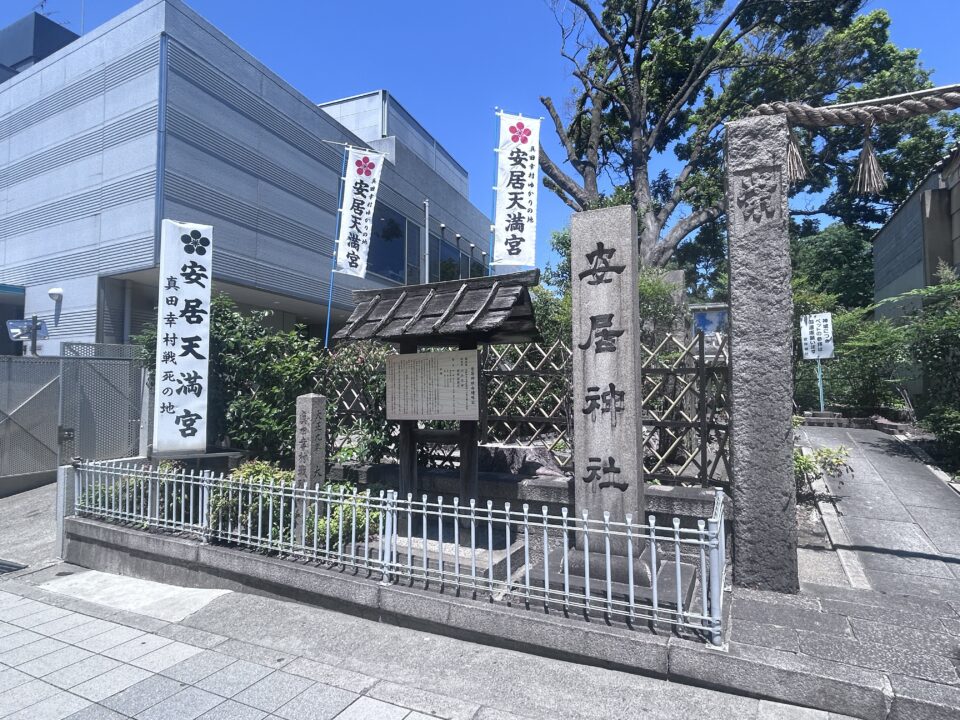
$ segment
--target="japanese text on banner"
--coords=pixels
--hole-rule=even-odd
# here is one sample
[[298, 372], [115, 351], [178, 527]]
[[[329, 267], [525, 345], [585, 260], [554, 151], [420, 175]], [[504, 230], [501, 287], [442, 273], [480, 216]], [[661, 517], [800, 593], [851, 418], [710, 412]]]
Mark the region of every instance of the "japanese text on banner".
[[205, 452], [207, 440], [207, 415], [211, 284], [212, 274], [213, 226], [177, 222], [166, 219], [162, 221], [155, 388], [153, 448], [155, 453]]
[[831, 313], [820, 313], [801, 316], [800, 324], [802, 349], [804, 359], [828, 359], [834, 357], [834, 348]]
[[501, 113], [498, 149], [498, 163], [493, 261], [493, 265], [535, 266], [536, 217], [540, 120]]
[[384, 156], [364, 149], [350, 147], [348, 151], [338, 239], [336, 271], [361, 278], [365, 277], [372, 229], [373, 216]]

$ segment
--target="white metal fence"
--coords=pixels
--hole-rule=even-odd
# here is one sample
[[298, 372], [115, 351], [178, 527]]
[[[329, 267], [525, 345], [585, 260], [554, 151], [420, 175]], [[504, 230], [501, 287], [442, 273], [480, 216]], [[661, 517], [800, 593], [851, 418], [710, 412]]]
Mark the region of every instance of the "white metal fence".
[[385, 582], [410, 583], [437, 590], [635, 626], [673, 627], [721, 643], [725, 558], [723, 494], [718, 490], [712, 515], [684, 528], [679, 519], [626, 517], [619, 522], [606, 513], [600, 518], [571, 515], [566, 508], [552, 515], [546, 506], [536, 509], [470, 501], [401, 497], [394, 491], [360, 492], [346, 486], [305, 488], [273, 481], [253, 481], [105, 461], [80, 463], [75, 474], [75, 510], [78, 515], [199, 536], [204, 539], [345, 569]]

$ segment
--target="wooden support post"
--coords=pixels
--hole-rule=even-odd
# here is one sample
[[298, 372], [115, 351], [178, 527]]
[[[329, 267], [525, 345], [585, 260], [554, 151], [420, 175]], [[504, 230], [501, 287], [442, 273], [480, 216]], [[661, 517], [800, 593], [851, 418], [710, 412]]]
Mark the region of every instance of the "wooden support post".
[[[467, 502], [471, 499], [479, 500], [478, 457], [478, 447], [480, 436], [478, 421], [459, 421], [460, 433], [459, 443], [460, 461], [460, 497], [462, 502]], [[460, 342], [459, 350], [476, 350], [478, 346], [475, 339], [465, 339]], [[480, 369], [478, 364], [478, 374]]]
[[[410, 420], [400, 420], [399, 425], [399, 497], [405, 499], [410, 492], [416, 497], [417, 489], [417, 422]], [[399, 348], [399, 354], [415, 354], [417, 350], [417, 345], [415, 341], [401, 341]]]

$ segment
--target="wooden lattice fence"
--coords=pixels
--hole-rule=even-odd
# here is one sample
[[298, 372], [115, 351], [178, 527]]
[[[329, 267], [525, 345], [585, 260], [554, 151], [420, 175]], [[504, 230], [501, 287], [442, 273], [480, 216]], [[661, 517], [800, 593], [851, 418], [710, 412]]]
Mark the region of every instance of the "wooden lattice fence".
[[[692, 339], [669, 335], [654, 347], [642, 346], [643, 413], [646, 479], [665, 484], [724, 485], [729, 474], [729, 369], [726, 337], [697, 334]], [[535, 343], [486, 346], [481, 352], [481, 443], [543, 448], [549, 451], [559, 466], [573, 472], [573, 441], [572, 354], [570, 346], [560, 341], [547, 348]], [[330, 439], [334, 453], [355, 444], [359, 424], [385, 416], [385, 385], [369, 381], [368, 372], [385, 376], [385, 357], [392, 349], [370, 354], [360, 368], [349, 362], [335, 382], [327, 383], [332, 399]], [[457, 467], [457, 446], [426, 442], [420, 447], [420, 463], [428, 467]], [[450, 423], [427, 423], [422, 426], [440, 428]], [[388, 424], [388, 433], [396, 433], [396, 424]], [[394, 445], [386, 453], [395, 457]]]

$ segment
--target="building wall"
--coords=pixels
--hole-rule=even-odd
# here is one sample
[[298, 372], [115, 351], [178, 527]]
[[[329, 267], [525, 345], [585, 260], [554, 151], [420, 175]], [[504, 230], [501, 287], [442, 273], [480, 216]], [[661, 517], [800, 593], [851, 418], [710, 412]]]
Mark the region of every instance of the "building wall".
[[[140, 4], [0, 85], [0, 283], [26, 286], [24, 315], [37, 314], [49, 324], [50, 340], [39, 344], [41, 353], [57, 354], [61, 341], [96, 339], [98, 276], [152, 266], [155, 206], [159, 42], [163, 13], [159, 1]], [[46, 294], [53, 285], [64, 288], [64, 300], [56, 306]]]
[[[925, 273], [922, 199], [923, 191], [935, 189], [939, 183], [939, 173], [933, 173], [905, 202], [875, 236], [873, 242], [875, 291], [875, 301], [891, 297], [908, 290], [924, 286]], [[896, 317], [902, 314], [907, 307], [902, 304], [880, 306], [877, 312], [878, 316]]]
[[[24, 315], [38, 314], [50, 327], [50, 340], [39, 347], [44, 354], [58, 354], [61, 341], [111, 341], [123, 336], [125, 306], [116, 276], [133, 276], [138, 284], [132, 300], [130, 329], [136, 332], [155, 304], [145, 290], [156, 281], [160, 217], [214, 224], [216, 246], [215, 277], [219, 281], [326, 306], [343, 149], [324, 140], [362, 145], [358, 138], [178, 0], [146, 0], [0, 85], [0, 283], [26, 287]], [[431, 232], [454, 241], [458, 232], [464, 253], [471, 243], [484, 246], [489, 220], [415, 153], [398, 143], [384, 171], [380, 202], [423, 227], [423, 198], [431, 198]], [[337, 275], [333, 303], [344, 315], [352, 306], [351, 290], [395, 284], [369, 273], [365, 281]], [[64, 288], [63, 299], [55, 308], [46, 293], [53, 286]]]

